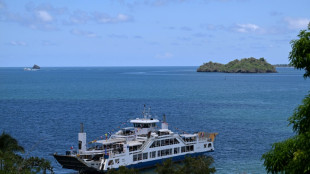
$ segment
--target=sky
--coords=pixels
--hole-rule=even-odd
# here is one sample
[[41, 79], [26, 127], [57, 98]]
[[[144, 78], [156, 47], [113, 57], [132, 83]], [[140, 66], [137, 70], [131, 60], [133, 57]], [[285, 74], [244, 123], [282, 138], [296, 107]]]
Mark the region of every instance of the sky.
[[310, 20], [310, 0], [175, 0], [93, 0], [89, 1], [81, 0], [0, 0], [0, 67], [30, 67], [34, 64], [44, 67], [93, 66], [197, 66], [210, 61], [224, 63], [237, 59], [252, 57], [258, 58], [263, 57], [271, 64], [288, 64], [288, 56], [291, 49], [290, 41], [297, 38], [299, 31], [306, 28]]

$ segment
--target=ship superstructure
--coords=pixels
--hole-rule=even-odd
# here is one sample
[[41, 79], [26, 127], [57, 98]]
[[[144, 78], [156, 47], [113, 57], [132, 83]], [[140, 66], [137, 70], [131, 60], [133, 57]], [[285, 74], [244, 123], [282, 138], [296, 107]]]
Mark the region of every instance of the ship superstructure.
[[125, 166], [128, 168], [136, 168], [138, 169], [152, 167], [170, 157], [174, 161], [181, 161], [187, 156], [196, 156], [201, 155], [207, 152], [214, 151], [214, 139], [217, 133], [210, 133], [200, 132], [191, 134], [187, 133], [181, 134], [175, 133], [168, 129], [168, 123], [166, 122], [165, 115], [160, 128], [158, 128], [159, 120], [151, 117], [149, 113], [143, 112], [144, 117], [131, 120], [133, 127], [126, 127], [121, 129], [104, 140], [92, 141], [92, 147], [87, 148], [86, 139], [86, 134], [83, 129], [83, 125], [81, 123], [81, 130], [78, 134], [78, 151], [67, 151], [65, 155], [53, 154], [57, 161], [61, 164], [63, 168], [72, 169], [82, 172], [104, 172], [113, 168], [117, 169], [121, 166]]

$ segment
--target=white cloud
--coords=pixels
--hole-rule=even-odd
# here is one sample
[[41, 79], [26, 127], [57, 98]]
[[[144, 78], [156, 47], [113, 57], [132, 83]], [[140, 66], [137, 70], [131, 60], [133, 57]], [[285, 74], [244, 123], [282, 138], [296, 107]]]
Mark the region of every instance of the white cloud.
[[112, 34], [108, 35], [109, 37], [114, 38], [124, 39], [129, 38], [125, 35], [119, 34]]
[[129, 19], [130, 18], [126, 15], [122, 14], [118, 14], [117, 18], [115, 18], [119, 21], [128, 21]]
[[20, 41], [10, 41], [10, 43], [8, 44], [15, 46], [25, 46], [28, 44], [26, 42]]
[[[120, 13], [114, 16], [109, 15], [101, 12], [88, 12], [79, 10], [72, 13], [66, 8], [61, 8], [55, 7], [49, 4], [45, 4], [27, 3], [25, 6], [25, 13], [11, 11], [6, 9], [5, 3], [1, 0], [0, 1], [0, 20], [2, 21], [15, 23], [37, 30], [52, 31], [58, 29], [59, 25], [63, 24], [67, 25], [80, 24], [86, 24], [90, 22], [95, 23], [103, 24], [108, 23], [119, 23], [131, 21], [133, 17]], [[89, 37], [95, 37], [98, 35], [92, 34], [85, 34]]]
[[38, 12], [37, 10], [37, 16], [41, 21], [46, 22], [50, 22], [54, 19], [53, 18], [48, 12], [43, 10], [39, 10]]
[[26, 11], [23, 13], [19, 12], [15, 12], [8, 10], [4, 11], [0, 17], [2, 21], [16, 23], [30, 28], [36, 30], [52, 31], [57, 29], [57, 22], [58, 21], [53, 18], [58, 16], [57, 15], [63, 15], [65, 10], [63, 8], [59, 9], [47, 4], [48, 5], [40, 5], [36, 6], [36, 5], [32, 3], [28, 3], [25, 7]]
[[77, 11], [75, 11], [70, 17], [69, 22], [63, 22], [66, 24], [86, 24], [90, 19], [91, 21], [91, 17], [87, 12], [79, 10]]
[[182, 3], [187, 1], [191, 1], [189, 0], [142, 0], [144, 1], [140, 0], [134, 0], [128, 1], [122, 0], [118, 0], [118, 2], [124, 5], [125, 5], [130, 8], [133, 8], [140, 5], [154, 6], [157, 7], [166, 5], [176, 3]]
[[68, 25], [81, 24], [85, 24], [91, 22], [95, 22], [100, 24], [113, 23], [117, 23], [128, 22], [132, 20], [132, 17], [129, 16], [124, 14], [120, 13], [113, 17], [105, 13], [99, 12], [95, 12], [91, 13], [80, 10], [78, 10], [71, 14], [71, 15], [67, 21], [66, 21], [62, 23]]
[[94, 33], [89, 31], [86, 31], [74, 29], [72, 31], [71, 29], [71, 34], [81, 36], [92, 37], [90, 38], [100, 37], [98, 35]]
[[42, 40], [41, 43], [41, 45], [46, 46], [54, 46], [57, 45], [53, 42], [46, 40]]
[[25, 8], [28, 12], [32, 13], [37, 11], [41, 11], [42, 10], [48, 12], [49, 14], [58, 15], [63, 15], [67, 13], [68, 12], [67, 8], [63, 7], [61, 8], [55, 7], [50, 4], [47, 3], [41, 4], [36, 5], [36, 4], [32, 2], [25, 4]]
[[236, 28], [235, 30], [238, 32], [245, 33], [251, 32], [255, 32], [260, 30], [260, 27], [254, 24], [238, 24], [237, 23]]
[[112, 17], [107, 14], [103, 13], [96, 12], [93, 17], [94, 20], [99, 23], [112, 23], [127, 22], [131, 20], [131, 17], [127, 15], [122, 14], [118, 14], [116, 17]]
[[168, 59], [173, 57], [174, 55], [172, 53], [166, 52], [162, 54], [159, 54], [155, 55], [155, 58], [162, 59]]
[[306, 29], [310, 21], [310, 19], [304, 18], [292, 18], [288, 17], [284, 19], [287, 23], [289, 28], [292, 29]]

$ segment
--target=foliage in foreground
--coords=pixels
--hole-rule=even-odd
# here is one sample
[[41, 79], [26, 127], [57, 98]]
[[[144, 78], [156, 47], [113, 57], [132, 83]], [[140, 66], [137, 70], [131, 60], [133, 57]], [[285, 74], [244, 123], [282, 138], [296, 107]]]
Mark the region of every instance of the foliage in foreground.
[[291, 65], [298, 69], [304, 69], [305, 71], [304, 78], [309, 77], [310, 77], [310, 24], [309, 22], [307, 30], [301, 30], [298, 36], [299, 38], [300, 39], [293, 40], [290, 42], [292, 47], [292, 50], [289, 55], [289, 58]]
[[[216, 169], [214, 167], [210, 167], [214, 161], [212, 157], [201, 156], [194, 158], [190, 157], [186, 157], [184, 161], [183, 161], [181, 165], [176, 165], [170, 158], [166, 160], [161, 164], [157, 164], [156, 173], [161, 174], [210, 174], [215, 173]], [[107, 174], [138, 174], [139, 172], [138, 170], [134, 169], [129, 169], [123, 166], [121, 166], [118, 170], [112, 169], [107, 172]]]
[[107, 174], [137, 174], [140, 172], [136, 169], [129, 169], [123, 166], [120, 166], [118, 170], [113, 169], [109, 170], [108, 170]]
[[263, 58], [257, 59], [252, 57], [250, 58], [246, 58], [239, 60], [237, 59], [226, 64], [215, 63], [211, 62], [205, 63], [198, 68], [196, 72], [217, 72], [236, 73], [271, 73], [276, 72], [276, 71], [275, 67], [270, 64]]
[[[264, 160], [264, 165], [267, 171], [271, 173], [310, 173], [310, 92], [304, 99], [302, 105], [296, 108], [293, 115], [288, 119], [289, 125], [293, 125], [293, 130], [296, 134], [295, 136], [281, 142], [274, 143], [271, 150], [262, 155], [262, 159]], [[308, 28], [308, 33], [306, 30], [302, 30], [299, 35], [300, 39], [298, 40], [294, 40], [291, 42], [292, 46], [292, 51], [290, 54], [290, 60], [292, 65], [296, 68], [301, 69], [305, 69], [304, 77], [310, 77], [310, 41], [309, 43], [310, 35], [310, 22]]]
[[187, 157], [185, 159], [181, 166], [180, 164], [179, 166], [173, 165], [173, 163], [171, 159], [167, 159], [164, 163], [160, 165], [158, 163], [156, 170], [157, 173], [160, 174], [211, 174], [216, 172], [216, 171], [215, 167], [211, 167], [211, 165], [214, 161], [212, 157], [202, 156], [200, 156], [195, 158]]
[[270, 151], [265, 153], [262, 157], [264, 160], [264, 165], [267, 171], [273, 173], [283, 172], [286, 173], [310, 173], [310, 93], [303, 101], [303, 105], [300, 105], [295, 111], [293, 115], [289, 119], [290, 124], [292, 124], [294, 132], [296, 132], [297, 135], [286, 140], [278, 143], [274, 143]]
[[42, 173], [46, 173], [46, 171], [51, 171], [49, 172], [53, 173], [53, 169], [50, 164], [51, 163], [43, 158], [34, 157], [26, 158], [21, 157], [18, 153], [24, 153], [24, 148], [17, 143], [19, 142], [8, 134], [3, 132], [0, 136], [0, 174], [23, 174]]

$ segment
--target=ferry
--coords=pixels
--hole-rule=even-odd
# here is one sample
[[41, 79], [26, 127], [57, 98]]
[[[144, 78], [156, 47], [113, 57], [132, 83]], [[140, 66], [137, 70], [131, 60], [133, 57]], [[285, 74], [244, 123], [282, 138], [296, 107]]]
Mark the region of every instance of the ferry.
[[84, 130], [82, 122], [78, 136], [78, 151], [71, 150], [67, 151], [65, 155], [54, 153], [53, 156], [63, 168], [76, 170], [80, 173], [104, 173], [109, 170], [114, 169], [118, 169], [121, 165], [130, 168], [141, 169], [153, 167], [167, 159], [170, 158], [174, 161], [181, 161], [185, 159], [185, 156], [189, 156], [193, 157], [205, 154], [205, 153], [214, 151], [214, 140], [217, 133], [196, 132], [191, 134], [187, 133], [178, 134], [168, 129], [168, 125], [165, 114], [161, 123], [161, 128], [158, 127], [160, 120], [152, 118], [151, 114], [144, 109], [142, 118], [138, 118], [129, 120], [133, 127], [128, 127], [122, 128], [107, 138], [107, 134], [105, 134], [106, 139], [90, 141], [91, 147], [87, 148], [86, 134]]

